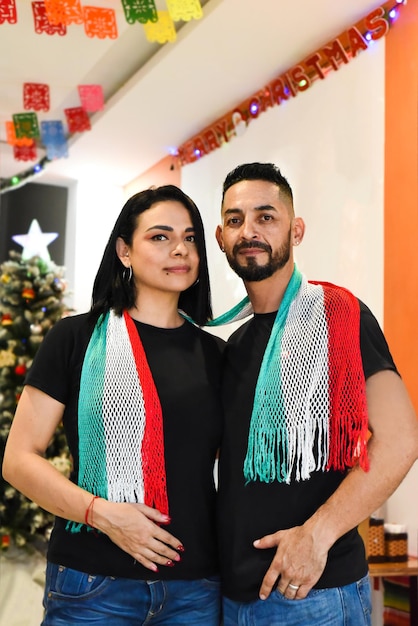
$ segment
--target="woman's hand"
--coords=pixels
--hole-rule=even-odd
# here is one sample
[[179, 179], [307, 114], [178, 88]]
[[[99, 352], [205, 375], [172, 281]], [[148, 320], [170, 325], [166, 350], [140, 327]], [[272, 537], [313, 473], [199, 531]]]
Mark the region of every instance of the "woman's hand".
[[[45, 451], [64, 413], [64, 405], [36, 388], [26, 386], [20, 399], [9, 435], [4, 458], [3, 469], [4, 478], [30, 499], [52, 514], [80, 523], [85, 523], [86, 508], [90, 507], [89, 522], [107, 535], [118, 546], [151, 571], [157, 571], [158, 565], [173, 566], [180, 558], [179, 552], [184, 551], [181, 541], [159, 526], [170, 522], [169, 518], [156, 510], [141, 504], [115, 503], [99, 498], [92, 503], [92, 494], [79, 487], [63, 475], [44, 458]], [[91, 514], [93, 508], [93, 521]]]
[[157, 510], [143, 504], [115, 503], [101, 499], [97, 499], [94, 504], [94, 527], [105, 533], [117, 546], [129, 554], [145, 567], [153, 571], [158, 571], [158, 565], [173, 567], [181, 559], [179, 552], [184, 550], [180, 540], [159, 526], [169, 523], [171, 519]]

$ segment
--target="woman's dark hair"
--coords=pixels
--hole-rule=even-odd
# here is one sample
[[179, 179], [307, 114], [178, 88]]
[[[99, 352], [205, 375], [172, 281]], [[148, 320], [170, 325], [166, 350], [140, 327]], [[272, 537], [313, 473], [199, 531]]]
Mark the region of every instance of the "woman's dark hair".
[[92, 294], [92, 304], [90, 314], [91, 319], [96, 321], [102, 313], [112, 309], [118, 314], [134, 306], [137, 294], [134, 280], [125, 280], [127, 270], [120, 261], [116, 252], [116, 242], [119, 236], [128, 246], [132, 245], [133, 236], [138, 224], [138, 216], [157, 203], [167, 201], [176, 201], [182, 204], [189, 213], [194, 229], [197, 248], [200, 261], [197, 282], [179, 295], [179, 307], [199, 325], [204, 326], [208, 320], [212, 319], [212, 314], [209, 279], [203, 222], [199, 211], [193, 200], [173, 184], [148, 189], [135, 194], [125, 203], [115, 224], [105, 249], [94, 283]]

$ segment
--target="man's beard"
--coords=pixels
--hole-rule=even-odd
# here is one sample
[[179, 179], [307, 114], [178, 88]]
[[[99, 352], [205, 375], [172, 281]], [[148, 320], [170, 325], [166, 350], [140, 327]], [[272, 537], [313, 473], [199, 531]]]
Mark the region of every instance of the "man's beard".
[[[243, 280], [247, 282], [258, 282], [270, 277], [278, 270], [284, 267], [289, 260], [290, 256], [290, 249], [291, 231], [289, 228], [289, 235], [288, 239], [278, 250], [273, 256], [272, 247], [265, 243], [257, 241], [248, 242], [235, 245], [232, 251], [232, 255], [226, 254], [227, 259], [230, 266], [237, 275]], [[237, 261], [237, 257], [240, 250], [255, 248], [264, 250], [268, 255], [268, 261], [263, 265], [258, 265], [256, 257], [246, 257], [247, 264], [244, 266]]]

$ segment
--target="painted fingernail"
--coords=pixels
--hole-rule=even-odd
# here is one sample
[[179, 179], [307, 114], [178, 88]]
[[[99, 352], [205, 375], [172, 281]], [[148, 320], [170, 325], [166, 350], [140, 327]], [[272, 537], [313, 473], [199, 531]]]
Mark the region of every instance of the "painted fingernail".
[[183, 545], [181, 543], [177, 548], [178, 551], [183, 552], [185, 551], [185, 549]]
[[175, 563], [171, 560], [169, 560], [166, 562], [166, 566], [170, 567], [174, 567]]

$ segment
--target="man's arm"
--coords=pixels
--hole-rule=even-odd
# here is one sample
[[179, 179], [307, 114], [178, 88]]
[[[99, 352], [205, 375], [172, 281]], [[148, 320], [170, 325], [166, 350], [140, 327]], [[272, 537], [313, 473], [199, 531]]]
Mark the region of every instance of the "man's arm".
[[296, 598], [304, 598], [319, 579], [325, 567], [328, 551], [338, 538], [356, 526], [383, 504], [398, 486], [418, 457], [418, 421], [405, 387], [400, 377], [394, 371], [384, 370], [373, 375], [366, 381], [366, 387], [369, 417], [369, 429], [373, 433], [368, 445], [370, 470], [365, 472], [357, 466], [351, 470], [331, 497], [302, 526], [280, 531], [257, 540], [254, 544], [259, 549], [277, 547], [275, 556], [263, 580], [259, 595], [263, 599], [269, 595], [279, 576], [278, 590], [282, 593], [294, 598], [295, 591], [288, 587], [289, 583], [299, 587]]

